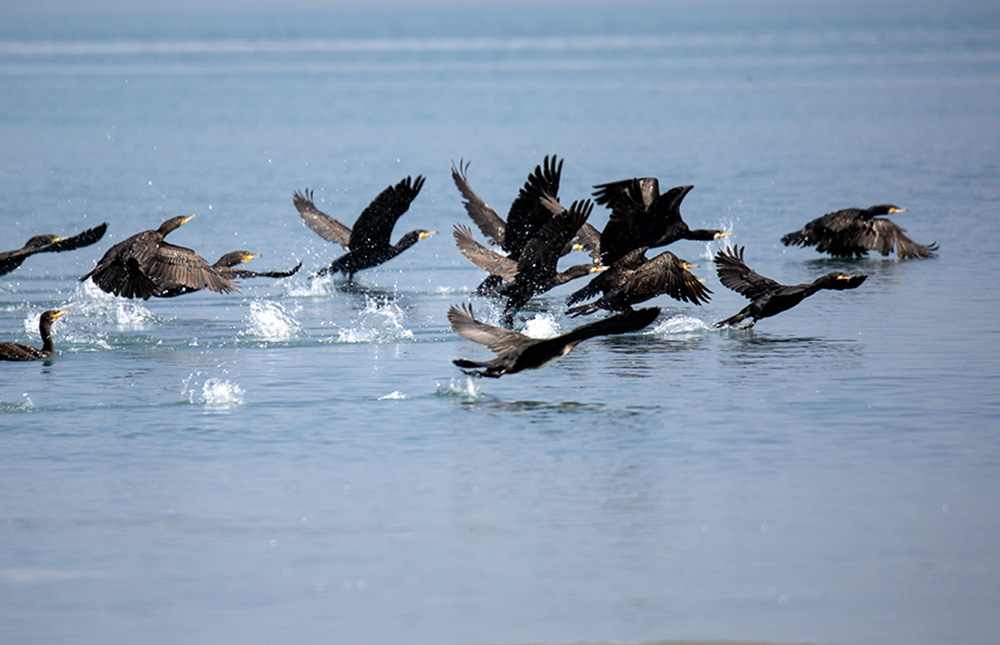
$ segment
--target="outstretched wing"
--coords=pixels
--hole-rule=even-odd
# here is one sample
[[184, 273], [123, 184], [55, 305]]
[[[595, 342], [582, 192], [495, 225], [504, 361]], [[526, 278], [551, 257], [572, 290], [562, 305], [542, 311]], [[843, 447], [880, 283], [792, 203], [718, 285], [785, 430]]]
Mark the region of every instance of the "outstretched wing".
[[643, 203], [645, 195], [649, 195], [651, 199], [659, 195], [658, 180], [654, 177], [639, 177], [627, 179], [596, 185], [593, 194], [594, 200], [597, 204], [606, 205], [613, 210], [621, 200], [627, 197]]
[[508, 282], [514, 279], [517, 273], [517, 262], [508, 257], [482, 245], [473, 238], [471, 230], [467, 226], [455, 224], [453, 234], [456, 244], [459, 250], [471, 263], [493, 275], [499, 276]]
[[567, 333], [540, 343], [553, 342], [558, 343], [577, 342], [598, 336], [627, 333], [639, 330], [647, 326], [657, 318], [661, 311], [660, 307], [651, 307], [617, 314], [597, 321], [580, 326]]
[[194, 290], [207, 289], [221, 293], [229, 293], [237, 291], [227, 278], [223, 277], [198, 254], [190, 249], [165, 242], [162, 242], [147, 263], [143, 265], [144, 272], [165, 288], [184, 287]]
[[545, 156], [542, 166], [537, 166], [529, 176], [510, 208], [502, 248], [511, 257], [517, 260], [528, 242], [551, 217], [550, 211], [539, 202], [539, 194], [546, 194], [557, 200], [560, 183], [563, 161], [554, 156]]
[[251, 270], [231, 268], [223, 270], [217, 270], [220, 274], [229, 279], [241, 279], [257, 277], [280, 278], [290, 277], [296, 273], [302, 266], [301, 260], [295, 267], [287, 271], [275, 271], [259, 272]]
[[498, 354], [514, 349], [534, 340], [518, 332], [486, 324], [475, 319], [471, 306], [466, 304], [460, 308], [455, 306], [450, 307], [447, 315], [454, 332], [467, 339], [477, 343], [485, 345]]
[[885, 218], [877, 217], [859, 224], [853, 240], [855, 244], [864, 248], [877, 251], [883, 255], [889, 255], [896, 249], [899, 257], [903, 259], [918, 257], [934, 257], [936, 248], [933, 244], [928, 247], [918, 244], [905, 235], [904, 229], [890, 220]]
[[452, 166], [452, 177], [455, 184], [464, 199], [463, 203], [467, 213], [490, 243], [496, 245], [501, 245], [504, 240], [506, 224], [500, 216], [482, 200], [478, 196], [470, 187], [466, 178], [466, 172], [470, 163], [464, 163], [460, 160], [458, 167]]
[[38, 252], [59, 252], [71, 250], [88, 246], [94, 244], [102, 238], [107, 229], [107, 223], [103, 223], [97, 226], [70, 237], [61, 239], [58, 241], [40, 248]]
[[718, 276], [723, 285], [751, 300], [755, 299], [781, 286], [778, 282], [760, 275], [748, 267], [743, 260], [744, 247], [735, 248], [729, 247], [718, 252], [714, 259], [717, 269]]
[[397, 221], [408, 209], [412, 202], [419, 193], [425, 181], [423, 176], [418, 175], [415, 180], [408, 176], [393, 186], [389, 186], [376, 196], [374, 200], [365, 208], [356, 221], [351, 236], [351, 249], [391, 246], [390, 236]]
[[651, 259], [633, 272], [625, 288], [626, 295], [636, 294], [631, 298], [627, 298], [631, 302], [638, 302], [647, 298], [646, 294], [657, 294], [664, 293], [677, 300], [699, 305], [709, 300], [711, 291], [686, 267], [684, 261], [668, 250]]
[[315, 205], [313, 199], [313, 191], [308, 188], [301, 192], [295, 191], [293, 195], [293, 202], [300, 215], [307, 226], [325, 240], [341, 245], [345, 250], [349, 250], [349, 244], [352, 230], [320, 210]]

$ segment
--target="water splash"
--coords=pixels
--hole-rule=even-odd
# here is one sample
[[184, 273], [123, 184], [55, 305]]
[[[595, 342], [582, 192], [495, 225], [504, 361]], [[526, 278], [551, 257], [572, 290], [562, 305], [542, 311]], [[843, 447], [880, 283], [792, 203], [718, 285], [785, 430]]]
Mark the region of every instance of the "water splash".
[[454, 398], [464, 401], [476, 401], [484, 397], [473, 376], [468, 376], [452, 378], [447, 386], [437, 384], [437, 395]]
[[382, 396], [378, 398], [379, 401], [386, 400], [405, 400], [409, 397], [397, 390], [390, 393]]
[[415, 339], [413, 332], [403, 326], [402, 321], [405, 317], [405, 312], [396, 304], [387, 300], [378, 301], [372, 298], [366, 298], [366, 306], [353, 326], [339, 331], [338, 340], [345, 343], [389, 343]]
[[205, 406], [214, 409], [227, 409], [244, 403], [244, 390], [237, 384], [225, 379], [214, 377], [207, 379], [199, 385], [195, 381], [200, 375], [199, 371], [185, 378], [182, 394], [188, 403]]
[[76, 319], [82, 317], [94, 319], [105, 324], [111, 325], [122, 331], [139, 331], [148, 329], [158, 317], [138, 301], [119, 297], [101, 291], [93, 282], [89, 281], [78, 284], [74, 294], [69, 304], [73, 308], [72, 316]]
[[711, 330], [712, 328], [709, 324], [697, 318], [681, 314], [669, 318], [658, 323], [649, 333], [657, 335], [681, 334]]
[[542, 313], [544, 314], [538, 314], [533, 318], [526, 321], [525, 326], [521, 333], [533, 338], [550, 338], [559, 335], [560, 331], [554, 315]]
[[249, 336], [270, 341], [280, 341], [303, 335], [301, 325], [285, 307], [278, 303], [267, 301], [255, 301], [250, 304], [250, 310], [245, 321], [246, 329], [240, 332], [239, 336]]
[[23, 393], [24, 402], [7, 402], [0, 399], [0, 413], [13, 413], [32, 412], [36, 411], [36, 407], [27, 392]]

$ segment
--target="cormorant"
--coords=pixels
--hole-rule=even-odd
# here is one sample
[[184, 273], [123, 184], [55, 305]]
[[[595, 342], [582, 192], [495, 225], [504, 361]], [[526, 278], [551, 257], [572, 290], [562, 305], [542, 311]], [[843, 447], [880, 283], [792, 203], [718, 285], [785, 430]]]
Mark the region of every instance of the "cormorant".
[[94, 244], [102, 238], [107, 228], [107, 223], [103, 223], [97, 226], [70, 237], [64, 238], [49, 234], [35, 236], [29, 239], [22, 248], [4, 252], [0, 252], [0, 275], [4, 275], [13, 271], [19, 267], [27, 257], [37, 253], [68, 251]]
[[[734, 316], [715, 323], [715, 327], [739, 325], [740, 329], [752, 327], [759, 319], [776, 315], [797, 305], [804, 299], [823, 289], [839, 290], [852, 289], [861, 285], [866, 280], [867, 275], [850, 275], [838, 272], [832, 272], [818, 278], [811, 283], [787, 286], [760, 275], [748, 267], [743, 260], [743, 247], [736, 249], [728, 248], [717, 253], [714, 260], [717, 266], [717, 273], [722, 284], [751, 300], [750, 304]], [[742, 322], [749, 318], [749, 322]]]
[[514, 314], [524, 306], [533, 296], [543, 292], [552, 286], [558, 273], [557, 265], [562, 249], [573, 237], [589, 216], [594, 206], [589, 200], [574, 202], [569, 209], [561, 208], [552, 197], [542, 194], [539, 199], [550, 202], [547, 207], [560, 209], [559, 214], [554, 214], [526, 244], [519, 257], [516, 274], [511, 282], [503, 285], [496, 291], [507, 298], [504, 313], [506, 321], [511, 322]]
[[[500, 278], [494, 281], [484, 280], [476, 290], [477, 295], [487, 295], [499, 293], [502, 289], [513, 282], [518, 272], [518, 261], [481, 244], [473, 238], [472, 230], [463, 225], [455, 224], [453, 234], [458, 249], [470, 262], [489, 273], [491, 277]], [[572, 266], [565, 270], [556, 272], [549, 284], [542, 287], [537, 293], [542, 293], [574, 279], [602, 271], [607, 267], [593, 263], [587, 263]]]
[[449, 309], [448, 318], [454, 331], [464, 338], [485, 345], [498, 354], [495, 359], [483, 362], [454, 358], [453, 363], [464, 370], [481, 370], [465, 372], [476, 376], [495, 377], [528, 369], [537, 369], [569, 353], [582, 341], [601, 335], [620, 334], [636, 331], [652, 323], [660, 313], [660, 308], [648, 308], [619, 314], [578, 327], [567, 333], [549, 339], [535, 339], [515, 331], [493, 326], [476, 320], [470, 306], [460, 308], [453, 306]]
[[41, 350], [30, 346], [12, 342], [6, 342], [0, 343], [0, 360], [9, 361], [26, 361], [37, 360], [49, 357], [54, 353], [54, 344], [51, 337], [50, 330], [54, 321], [70, 310], [49, 310], [42, 313], [39, 322], [39, 329], [43, 344]]
[[148, 298], [161, 295], [165, 290], [180, 288], [191, 290], [208, 289], [221, 293], [229, 293], [237, 291], [230, 281], [221, 275], [193, 250], [165, 242], [164, 237], [194, 217], [190, 215], [173, 217], [163, 222], [158, 229], [144, 231], [129, 237], [111, 247], [97, 264], [95, 268], [79, 279], [82, 283], [90, 277], [103, 291], [128, 298]]
[[605, 272], [592, 279], [588, 285], [570, 295], [567, 299], [567, 306], [603, 294], [598, 300], [568, 309], [566, 313], [573, 316], [587, 315], [601, 309], [613, 311], [630, 311], [634, 305], [664, 294], [680, 301], [686, 301], [698, 305], [708, 301], [711, 291], [688, 269], [699, 266], [681, 259], [669, 251], [665, 251], [651, 259], [646, 258], [647, 247], [639, 247], [618, 260]]
[[[238, 250], [223, 254], [212, 266], [219, 275], [231, 281], [239, 279], [258, 277], [283, 278], [293, 275], [301, 268], [302, 263], [300, 262], [290, 270], [286, 271], [258, 272], [234, 268], [239, 264], [261, 257], [261, 253], [254, 253], [243, 250]], [[177, 286], [175, 287], [165, 287], [156, 297], [174, 297], [198, 290], [185, 287]]]
[[312, 191], [295, 192], [293, 196], [294, 205], [307, 225], [325, 240], [340, 244], [348, 252], [338, 258], [329, 266], [317, 272], [313, 277], [338, 272], [347, 273], [349, 281], [357, 271], [377, 266], [393, 258], [419, 241], [438, 232], [419, 229], [408, 232], [394, 245], [390, 243], [390, 236], [397, 221], [407, 210], [419, 192], [426, 179], [418, 174], [415, 180], [408, 176], [394, 186], [389, 186], [377, 195], [367, 208], [359, 215], [352, 230], [318, 209], [314, 204]]
[[850, 208], [830, 213], [809, 222], [800, 230], [786, 234], [780, 239], [784, 245], [815, 246], [818, 251], [841, 257], [864, 257], [870, 251], [876, 251], [886, 256], [896, 250], [899, 259], [936, 257], [937, 243], [926, 246], [915, 243], [904, 234], [904, 229], [882, 215], [893, 214], [907, 211], [908, 209], [889, 204], [879, 204], [866, 209]]
[[601, 235], [600, 248], [603, 263], [610, 264], [635, 249], [643, 246], [653, 248], [668, 245], [680, 239], [699, 240], [714, 240], [732, 233], [713, 229], [690, 229], [680, 215], [680, 204], [693, 185], [677, 186], [660, 195], [658, 181], [655, 177], [645, 177], [595, 185], [594, 197], [596, 202], [611, 207], [611, 215]]
[[[469, 216], [487, 238], [489, 244], [499, 245], [508, 257], [516, 261], [525, 245], [540, 229], [551, 216], [550, 210], [540, 203], [537, 196], [543, 192], [557, 201], [560, 184], [563, 161], [554, 155], [545, 157], [542, 165], [537, 166], [529, 176], [510, 207], [506, 222], [475, 193], [469, 185], [466, 176], [469, 163], [460, 163], [458, 167], [452, 166], [452, 178], [463, 198], [463, 204]], [[579, 246], [593, 254], [600, 232], [586, 223], [579, 232], [578, 239]], [[572, 242], [563, 249], [562, 256], [574, 249]]]

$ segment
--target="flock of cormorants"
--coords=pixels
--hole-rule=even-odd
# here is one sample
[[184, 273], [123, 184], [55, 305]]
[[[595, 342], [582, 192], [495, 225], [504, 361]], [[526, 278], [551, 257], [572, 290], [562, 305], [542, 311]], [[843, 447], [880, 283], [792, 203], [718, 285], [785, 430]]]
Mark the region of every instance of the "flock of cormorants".
[[[652, 323], [661, 311], [656, 307], [635, 310], [633, 306], [662, 295], [697, 305], [708, 302], [711, 292], [689, 269], [698, 267], [667, 250], [648, 258], [649, 251], [682, 240], [714, 240], [729, 235], [730, 231], [689, 228], [680, 215], [680, 204], [693, 186], [679, 186], [661, 193], [656, 177], [635, 178], [596, 185], [592, 199], [576, 200], [567, 208], [557, 201], [563, 161], [550, 155], [530, 174], [511, 205], [505, 221], [474, 192], [467, 181], [468, 162], [452, 166], [452, 176], [469, 217], [496, 250], [477, 242], [469, 226], [455, 224], [453, 234], [459, 253], [488, 274], [475, 293], [504, 299], [503, 328], [475, 319], [471, 306], [451, 307], [447, 315], [453, 331], [498, 353], [495, 359], [485, 362], [457, 359], [452, 362], [472, 375], [494, 377], [542, 366], [570, 352], [581, 341], [598, 336], [634, 332]], [[195, 251], [165, 241], [166, 236], [193, 218], [194, 214], [169, 218], [156, 229], [140, 232], [114, 244], [80, 281], [92, 280], [103, 291], [126, 298], [173, 297], [205, 289], [221, 293], [235, 293], [234, 280], [253, 277], [287, 278], [299, 270], [301, 262], [289, 271], [255, 272], [235, 267], [260, 256], [243, 250], [225, 254], [211, 265]], [[293, 193], [293, 203], [305, 224], [323, 239], [341, 245], [346, 252], [312, 277], [340, 272], [352, 279], [355, 273], [385, 263], [436, 231], [417, 229], [390, 243], [394, 226], [420, 192], [425, 177], [406, 178], [379, 193], [350, 228], [318, 209], [309, 189]], [[907, 210], [893, 205], [878, 205], [865, 209], [845, 209], [819, 217], [780, 239], [784, 245], [812, 246], [835, 257], [862, 257], [872, 250], [887, 256], [895, 251], [900, 259], [934, 257], [937, 245], [922, 246], [909, 239], [902, 228], [883, 216]], [[833, 272], [805, 284], [786, 286], [755, 272], [744, 262], [744, 249], [728, 247], [713, 257], [720, 283], [751, 300], [744, 309], [714, 326], [752, 327], [758, 320], [785, 311], [818, 291], [852, 289], [861, 285], [867, 276]], [[593, 279], [567, 297], [567, 314], [580, 317], [604, 309], [615, 314], [550, 339], [534, 339], [512, 330], [513, 316], [533, 298], [565, 282], [594, 274]], [[0, 253], [0, 276], [15, 270], [31, 254], [72, 250], [97, 243], [108, 229], [105, 223], [68, 238], [46, 235], [33, 236], [22, 248]], [[45, 311], [40, 318], [41, 349], [15, 343], [0, 343], [0, 360], [21, 361], [45, 358], [54, 352], [50, 329], [53, 321], [69, 310]], [[587, 251], [591, 261], [562, 271], [556, 267], [561, 257], [575, 250]], [[600, 231], [587, 222], [595, 203], [610, 208], [608, 223]]]

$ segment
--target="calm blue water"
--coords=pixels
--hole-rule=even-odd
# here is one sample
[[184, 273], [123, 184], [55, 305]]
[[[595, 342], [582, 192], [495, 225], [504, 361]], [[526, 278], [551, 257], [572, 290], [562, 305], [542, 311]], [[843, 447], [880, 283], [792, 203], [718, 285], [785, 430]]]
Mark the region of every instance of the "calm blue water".
[[[675, 639], [747, 639], [846, 644], [996, 643], [1000, 636], [1000, 297], [1000, 199], [1000, 7], [995, 3], [807, 2], [448, 3], [411, 5], [207, 2], [152, 8], [139, 3], [12, 2], [0, 7], [0, 248], [14, 248], [40, 232], [71, 233], [107, 220], [110, 233], [94, 248], [35, 257], [0, 281], [2, 339], [36, 343], [37, 315], [46, 308], [73, 306], [55, 327], [58, 356], [41, 363], [0, 365], [0, 640], [7, 642], [202, 642], [489, 643]], [[469, 183], [503, 215], [528, 171], [550, 152], [564, 156], [562, 202], [589, 196], [593, 184], [642, 174], [694, 187], [682, 209], [690, 224], [731, 229], [754, 269], [793, 284], [844, 267], [870, 275], [856, 292], [822, 293], [747, 332], [711, 329], [746, 303], [717, 282], [710, 259], [721, 243], [680, 242], [671, 249], [700, 265], [714, 299], [700, 308], [661, 298], [662, 317], [644, 334], [591, 341], [547, 369], [486, 381], [468, 380], [449, 361], [490, 352], [450, 333], [444, 312], [468, 300], [489, 320], [498, 313], [471, 293], [483, 275], [455, 251], [451, 224], [468, 222], [449, 174], [451, 161], [470, 160]], [[76, 281], [112, 243], [178, 213], [198, 214], [170, 238], [210, 258], [240, 247], [265, 253], [251, 268], [314, 271], [340, 253], [303, 226], [290, 202], [293, 189], [314, 188], [320, 207], [349, 223], [384, 186], [418, 173], [428, 182], [396, 231], [430, 227], [442, 232], [347, 287], [340, 280], [245, 281], [239, 295], [201, 294], [147, 303], [118, 300]], [[941, 245], [938, 259], [837, 261], [779, 245], [779, 236], [830, 210], [889, 201], [910, 208], [896, 218], [916, 241]], [[570, 284], [537, 299], [518, 323], [549, 335], [577, 324], [560, 314]]]

